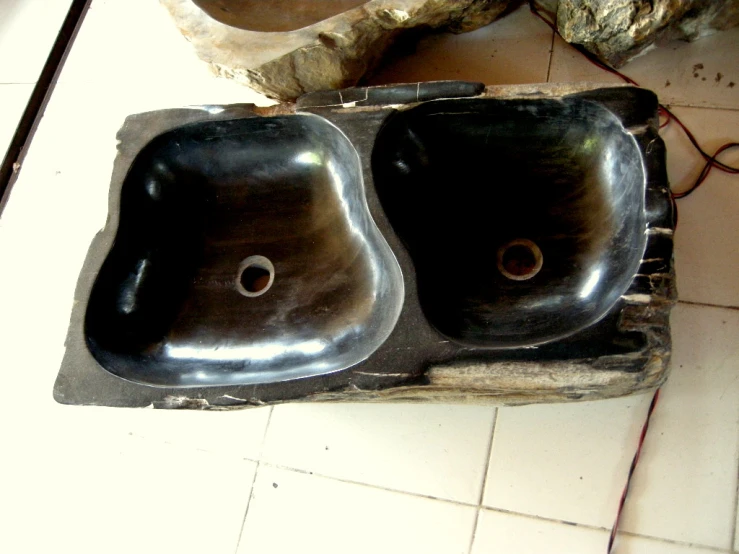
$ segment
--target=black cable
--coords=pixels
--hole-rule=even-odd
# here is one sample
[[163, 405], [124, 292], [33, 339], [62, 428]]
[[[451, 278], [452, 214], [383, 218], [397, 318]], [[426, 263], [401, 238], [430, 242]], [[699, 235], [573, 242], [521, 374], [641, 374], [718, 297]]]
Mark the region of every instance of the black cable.
[[[732, 148], [739, 147], [739, 143], [733, 141], [720, 146], [713, 155], [708, 154], [699, 144], [690, 130], [667, 106], [659, 103], [659, 110], [666, 115], [665, 123], [660, 124], [660, 128], [664, 128], [673, 120], [682, 128], [691, 143], [704, 159], [706, 163], [695, 182], [687, 190], [677, 193], [672, 193], [674, 199], [685, 198], [701, 186], [708, 176], [712, 168], [731, 174], [739, 174], [739, 167], [734, 167], [724, 163], [717, 159], [718, 155]], [[636, 81], [600, 60], [580, 45], [572, 44], [586, 59], [598, 67], [617, 76], [629, 84], [640, 86]], [[534, 0], [530, 0], [529, 5], [531, 12], [547, 24], [555, 33], [560, 34], [554, 23], [542, 15], [538, 8], [534, 5]]]
[[32, 93], [0, 167], [0, 214], [5, 204], [13, 181], [17, 172], [18, 164], [22, 163], [23, 150], [32, 135], [38, 119], [44, 108], [53, 89], [53, 84], [91, 0], [73, 0]]

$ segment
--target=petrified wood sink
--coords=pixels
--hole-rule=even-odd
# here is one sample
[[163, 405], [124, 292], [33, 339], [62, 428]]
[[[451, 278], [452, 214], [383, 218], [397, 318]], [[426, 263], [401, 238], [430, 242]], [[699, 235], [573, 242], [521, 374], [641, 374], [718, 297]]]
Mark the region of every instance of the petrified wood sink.
[[632, 283], [645, 248], [644, 170], [638, 144], [613, 113], [601, 105], [578, 97], [559, 100], [450, 100], [425, 103], [391, 117], [378, 136], [373, 159], [375, 186], [389, 221], [407, 247], [416, 269], [420, 302], [430, 322], [448, 338], [464, 344], [485, 347], [531, 346], [566, 337], [600, 320]]
[[640, 88], [545, 85], [487, 88], [477, 83], [441, 82], [306, 94], [294, 105], [264, 109], [243, 105], [166, 110], [129, 117], [119, 134], [119, 153], [111, 181], [109, 223], [94, 241], [79, 280], [63, 364], [54, 394], [63, 403], [169, 407], [236, 407], [292, 400], [398, 400], [493, 401], [506, 404], [587, 399], [623, 395], [655, 387], [666, 378], [670, 348], [668, 314], [675, 299], [672, 257], [673, 208], [667, 183], [654, 94]]
[[308, 114], [196, 122], [164, 133], [148, 144], [137, 156], [121, 188], [118, 234], [90, 295], [85, 326], [86, 343], [101, 366], [123, 378], [147, 384], [185, 386], [266, 383], [333, 372], [356, 365], [377, 349], [392, 331], [401, 308], [403, 284], [400, 268], [369, 214], [364, 197], [360, 161], [355, 149], [342, 132], [324, 119]]

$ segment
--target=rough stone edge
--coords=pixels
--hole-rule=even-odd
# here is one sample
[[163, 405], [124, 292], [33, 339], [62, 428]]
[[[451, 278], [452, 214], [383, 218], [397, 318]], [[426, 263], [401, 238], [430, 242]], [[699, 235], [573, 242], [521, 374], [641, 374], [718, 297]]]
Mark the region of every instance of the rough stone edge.
[[[182, 33], [192, 44], [198, 56], [207, 63], [216, 75], [237, 81], [271, 98], [292, 101], [306, 92], [351, 87], [376, 66], [387, 49], [401, 33], [419, 27], [433, 29], [446, 27], [455, 32], [467, 32], [489, 24], [507, 9], [509, 0], [459, 0], [453, 9], [443, 8], [440, 0], [429, 0], [411, 10], [397, 9], [398, 2], [375, 0], [300, 30], [286, 33], [262, 33], [230, 27], [211, 18], [190, 0], [160, 0], [161, 4], [167, 9]], [[272, 49], [274, 53], [269, 59], [250, 61], [258, 52]], [[249, 53], [246, 60], [237, 53]], [[281, 42], [285, 44], [280, 48], [274, 47]], [[197, 26], [190, 23], [197, 19]]]
[[[667, 271], [661, 273], [647, 272], [649, 293], [644, 295], [637, 276], [622, 297], [624, 316], [620, 325], [621, 330], [637, 330], [646, 333], [647, 345], [643, 351], [651, 353], [640, 372], [603, 369], [609, 362], [608, 357], [592, 360], [540, 362], [500, 362], [430, 366], [425, 375], [427, 383], [407, 386], [396, 386], [375, 390], [365, 390], [350, 386], [345, 389], [310, 395], [290, 402], [406, 402], [490, 404], [503, 406], [595, 400], [625, 396], [653, 390], [662, 385], [669, 376], [671, 349], [669, 311], [678, 302], [673, 258], [663, 261]], [[526, 99], [559, 98], [600, 89], [637, 88], [625, 83], [608, 84], [593, 82], [577, 82], [486, 86], [478, 98], [509, 98]], [[671, 241], [674, 231], [655, 226], [659, 223], [654, 220], [648, 229], [647, 248], [654, 236], [668, 236]], [[630, 131], [633, 135], [644, 135], [651, 130], [659, 140], [656, 120], [643, 127]], [[353, 103], [335, 106], [335, 110], [352, 109], [377, 110], [384, 106], [362, 106]], [[418, 103], [411, 102], [392, 106], [396, 110], [413, 109]], [[665, 195], [670, 194], [667, 188], [660, 191]]]
[[[624, 329], [632, 327], [646, 333], [648, 358], [639, 372], [608, 368], [608, 357], [579, 361], [463, 363], [431, 366], [424, 375], [426, 382], [389, 387], [377, 390], [361, 389], [351, 384], [344, 388], [283, 401], [262, 402], [254, 398], [229, 396], [235, 387], [222, 387], [209, 398], [232, 402], [215, 404], [205, 398], [193, 396], [190, 390], [155, 387], [128, 382], [102, 370], [86, 348], [82, 329], [84, 303], [77, 299], [88, 296], [102, 261], [106, 258], [117, 228], [120, 187], [128, 170], [127, 160], [158, 134], [190, 122], [256, 115], [265, 116], [294, 113], [295, 105], [283, 104], [263, 108], [248, 104], [224, 106], [192, 106], [130, 115], [117, 135], [119, 146], [111, 182], [120, 186], [110, 188], [108, 218], [104, 228], [94, 238], [78, 280], [62, 365], [54, 389], [54, 397], [58, 402], [91, 405], [115, 405], [90, 395], [86, 401], [65, 401], [65, 389], [78, 387], [77, 378], [84, 377], [86, 388], [124, 391], [133, 387], [154, 391], [149, 408], [228, 410], [291, 402], [403, 402], [460, 403], [511, 406], [538, 403], [583, 401], [617, 397], [645, 392], [659, 387], [668, 377], [671, 348], [668, 313], [677, 300], [674, 282], [674, 259], [663, 260], [668, 269], [649, 278], [649, 294], [637, 294], [640, 288], [635, 281], [622, 299], [627, 321], [620, 326]], [[488, 86], [479, 97], [524, 98], [560, 97], [594, 90], [624, 87], [629, 85], [605, 86], [601, 83], [507, 85]], [[146, 135], [130, 136], [129, 122], [148, 122]], [[673, 237], [672, 230], [651, 225], [648, 235]], [[389, 106], [368, 106], [354, 109], [379, 110]], [[407, 109], [418, 104], [392, 106], [396, 109]], [[344, 110], [353, 106], [341, 106], [333, 109]], [[84, 365], [82, 376], [77, 366]]]
[[[685, 40], [692, 41], [712, 33], [739, 25], [739, 3], [735, 0], [680, 3], [675, 10], [671, 2], [668, 7], [663, 3], [651, 3], [651, 10], [645, 4], [638, 9], [635, 4], [632, 20], [627, 28], [615, 30], [608, 34], [603, 34], [596, 40], [588, 40], [583, 32], [579, 33], [571, 26], [571, 20], [564, 12], [582, 10], [581, 3], [574, 1], [555, 1], [535, 0], [536, 4], [556, 19], [558, 32], [563, 39], [569, 43], [581, 45], [601, 60], [616, 68], [621, 67], [633, 59], [660, 45], [676, 40]], [[601, 28], [587, 30], [592, 36], [605, 31]], [[703, 7], [702, 11], [691, 17], [691, 12], [697, 7]]]
[[[99, 365], [87, 347], [84, 335], [84, 325], [87, 303], [97, 276], [112, 246], [119, 227], [121, 189], [132, 162], [141, 149], [158, 135], [187, 124], [203, 121], [227, 120], [240, 117], [277, 115], [294, 113], [293, 104], [277, 104], [272, 106], [262, 107], [250, 104], [188, 106], [138, 113], [127, 116], [117, 134], [117, 152], [111, 173], [108, 194], [108, 210], [105, 224], [92, 239], [75, 287], [74, 298], [64, 345], [65, 351], [53, 390], [53, 398], [61, 404], [109, 406], [111, 402], [97, 397], [92, 391], [103, 390], [114, 392], [107, 397], [118, 395], [125, 398], [126, 392], [135, 389], [150, 392], [149, 396], [161, 396], [162, 388], [139, 384], [125, 380], [106, 371]], [[81, 396], [78, 392], [81, 383], [85, 390]]]

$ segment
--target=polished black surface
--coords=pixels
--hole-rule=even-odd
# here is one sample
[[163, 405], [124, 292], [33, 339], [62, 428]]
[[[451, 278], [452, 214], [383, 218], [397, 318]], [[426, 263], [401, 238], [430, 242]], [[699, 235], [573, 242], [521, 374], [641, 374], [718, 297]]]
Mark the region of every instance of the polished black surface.
[[55, 400], [67, 404], [225, 409], [291, 400], [489, 401], [519, 403], [603, 398], [647, 390], [665, 381], [670, 354], [669, 312], [676, 299], [673, 257], [674, 205], [671, 201], [655, 95], [641, 88], [550, 85], [484, 88], [478, 83], [448, 82], [351, 89], [306, 95], [297, 105], [265, 109], [246, 104], [182, 108], [131, 115], [118, 133], [118, 151], [111, 178], [108, 222], [92, 243], [78, 281], [62, 367], [54, 389]]
[[[614, 114], [594, 102], [574, 96], [562, 99], [464, 99], [429, 102], [390, 117], [379, 134], [371, 159], [376, 190], [387, 217], [408, 250], [415, 267], [420, 302], [427, 319], [449, 339], [467, 345], [496, 348], [530, 346], [567, 337], [603, 318], [633, 282], [646, 246], [645, 175], [640, 147]], [[509, 248], [521, 239], [533, 242], [542, 254], [540, 269], [532, 249]], [[522, 278], [502, 270], [501, 261]]]
[[368, 214], [357, 152], [341, 132], [325, 120], [310, 114], [195, 123], [172, 130], [154, 139], [136, 157], [121, 188], [120, 219], [115, 242], [98, 275], [88, 303], [84, 336], [93, 355], [105, 369], [129, 380], [155, 385], [188, 386], [265, 383], [328, 373], [349, 367], [365, 359], [385, 340], [395, 324], [402, 305], [403, 282], [396, 260]]
[[355, 107], [393, 105], [421, 102], [440, 99], [460, 98], [478, 96], [484, 92], [485, 88], [484, 84], [475, 82], [455, 81], [432, 81], [420, 83], [389, 85], [338, 90], [329, 90], [306, 93], [297, 99], [296, 106], [301, 109], [350, 104]]

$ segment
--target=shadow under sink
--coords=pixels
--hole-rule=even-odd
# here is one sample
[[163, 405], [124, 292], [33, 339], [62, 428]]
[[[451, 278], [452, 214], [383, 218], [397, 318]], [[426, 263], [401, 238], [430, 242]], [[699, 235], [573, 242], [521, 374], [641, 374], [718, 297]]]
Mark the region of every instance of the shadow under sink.
[[169, 386], [200, 386], [273, 382], [326, 373], [350, 367], [368, 357], [386, 338], [394, 326], [402, 305], [403, 283], [396, 259], [371, 219], [365, 202], [359, 156], [342, 132], [322, 118], [308, 114], [193, 123], [159, 135], [138, 154], [122, 185], [118, 229], [113, 246], [100, 271], [89, 299], [85, 321], [85, 339], [94, 357], [107, 370], [130, 381]]
[[610, 111], [581, 97], [559, 99], [459, 100], [429, 102], [391, 116], [378, 136], [372, 159], [375, 188], [392, 227], [404, 243], [414, 263], [420, 302], [426, 317], [437, 330], [456, 342], [481, 347], [502, 348], [530, 346], [567, 337], [603, 318], [632, 283], [646, 247], [645, 172], [638, 143]]

